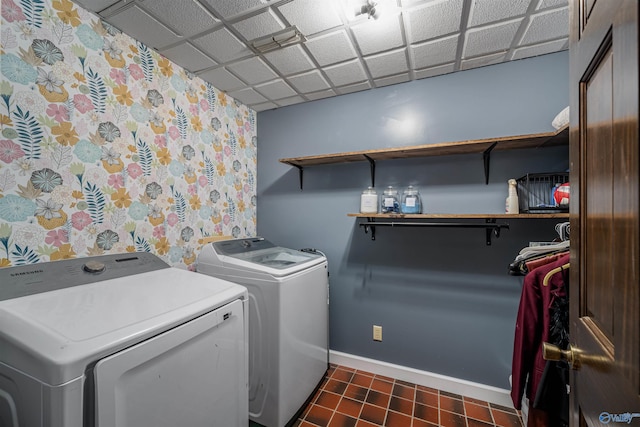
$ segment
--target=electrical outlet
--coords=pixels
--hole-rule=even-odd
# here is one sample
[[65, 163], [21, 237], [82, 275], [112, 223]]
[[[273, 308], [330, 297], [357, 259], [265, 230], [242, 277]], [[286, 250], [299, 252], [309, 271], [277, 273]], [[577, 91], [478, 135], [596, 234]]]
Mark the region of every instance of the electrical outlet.
[[373, 326], [373, 340], [376, 341], [382, 341], [382, 326], [374, 325]]

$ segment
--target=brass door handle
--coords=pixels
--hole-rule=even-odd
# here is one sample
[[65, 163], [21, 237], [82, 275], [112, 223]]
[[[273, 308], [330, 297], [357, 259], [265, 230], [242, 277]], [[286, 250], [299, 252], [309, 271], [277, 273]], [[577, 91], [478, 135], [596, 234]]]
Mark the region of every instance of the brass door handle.
[[567, 350], [563, 350], [556, 346], [546, 342], [543, 342], [543, 359], [551, 361], [566, 361], [573, 370], [578, 370], [585, 364], [598, 369], [602, 369], [608, 367], [611, 361], [607, 357], [601, 356], [588, 355], [578, 348], [569, 345]]

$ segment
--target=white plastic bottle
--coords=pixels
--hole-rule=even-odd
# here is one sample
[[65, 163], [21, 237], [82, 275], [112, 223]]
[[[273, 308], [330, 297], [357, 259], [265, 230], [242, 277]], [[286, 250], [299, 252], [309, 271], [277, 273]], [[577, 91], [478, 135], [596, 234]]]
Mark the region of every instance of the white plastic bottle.
[[509, 190], [509, 194], [506, 200], [506, 214], [519, 214], [519, 202], [517, 192], [517, 183], [515, 179], [508, 179]]

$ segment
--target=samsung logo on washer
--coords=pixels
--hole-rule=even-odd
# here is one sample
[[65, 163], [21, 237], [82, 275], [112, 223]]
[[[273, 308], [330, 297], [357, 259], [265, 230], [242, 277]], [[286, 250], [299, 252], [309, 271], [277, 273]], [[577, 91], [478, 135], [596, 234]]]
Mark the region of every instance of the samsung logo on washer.
[[15, 273], [11, 273], [10, 275], [11, 277], [22, 276], [26, 275], [43, 273], [45, 271], [41, 270], [31, 270], [33, 271], [28, 271]]

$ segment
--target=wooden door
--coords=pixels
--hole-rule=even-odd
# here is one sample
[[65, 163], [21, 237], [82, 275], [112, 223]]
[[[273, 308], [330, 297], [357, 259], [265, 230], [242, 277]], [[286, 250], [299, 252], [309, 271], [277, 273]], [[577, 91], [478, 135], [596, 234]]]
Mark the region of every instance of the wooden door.
[[631, 419], [631, 425], [640, 425], [640, 246], [639, 195], [638, 82], [638, 0], [573, 0], [571, 6], [570, 73], [571, 122], [570, 127], [571, 191], [571, 241], [570, 330], [572, 347], [581, 353], [583, 362], [581, 369], [573, 371], [571, 379], [572, 426], [618, 425]]

